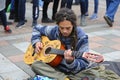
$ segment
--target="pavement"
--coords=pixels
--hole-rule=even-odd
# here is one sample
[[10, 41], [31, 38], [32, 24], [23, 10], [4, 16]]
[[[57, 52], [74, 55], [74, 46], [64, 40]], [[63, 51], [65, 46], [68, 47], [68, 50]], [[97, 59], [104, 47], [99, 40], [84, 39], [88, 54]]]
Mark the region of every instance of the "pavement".
[[[32, 4], [28, 3], [26, 3], [26, 16], [27, 22], [23, 28], [17, 29], [16, 30], [15, 25], [18, 24], [13, 22], [12, 26], [11, 24], [10, 26], [13, 32], [11, 33], [13, 34], [8, 34], [4, 33], [2, 25], [0, 25], [0, 80], [26, 80], [28, 77], [33, 76], [34, 76], [34, 73], [28, 65], [24, 63], [23, 59], [24, 53], [25, 53], [27, 48], [30, 43], [32, 29], [31, 24], [32, 26]], [[118, 10], [115, 16], [115, 21], [113, 27], [109, 27], [106, 23], [102, 16], [104, 16], [106, 7], [105, 0], [100, 0], [99, 3], [98, 19], [96, 20], [89, 20], [89, 16], [93, 13], [94, 5], [94, 0], [91, 0], [89, 6], [89, 15], [87, 18], [87, 26], [83, 27], [81, 26], [82, 29], [87, 33], [89, 37], [89, 41], [90, 51], [102, 54], [107, 61], [120, 61], [120, 22], [119, 24], [120, 18], [117, 16], [120, 16], [120, 7]], [[78, 27], [80, 24], [80, 16], [79, 18], [80, 12], [80, 6], [78, 5], [74, 5], [72, 8], [75, 12], [77, 16], [78, 20], [77, 21]], [[52, 15], [52, 3], [51, 3], [48, 10], [49, 14], [50, 19]], [[39, 24], [48, 25], [53, 25], [56, 23], [50, 24], [45, 24], [41, 23], [41, 18], [42, 14], [40, 11], [40, 15], [38, 21]], [[10, 13], [7, 13], [7, 17], [9, 14]], [[10, 21], [9, 19], [8, 21]]]

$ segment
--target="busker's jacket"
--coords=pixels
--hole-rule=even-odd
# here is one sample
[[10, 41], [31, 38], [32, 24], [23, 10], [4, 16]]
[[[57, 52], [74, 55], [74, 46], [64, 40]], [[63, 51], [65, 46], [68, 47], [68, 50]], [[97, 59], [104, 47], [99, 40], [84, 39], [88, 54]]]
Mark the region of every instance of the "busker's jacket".
[[[80, 72], [82, 70], [86, 69], [88, 67], [89, 63], [89, 61], [87, 61], [84, 57], [83, 59], [82, 55], [84, 52], [88, 52], [89, 51], [88, 42], [88, 37], [85, 33], [80, 27], [76, 27], [77, 32], [77, 36], [78, 40], [77, 38], [78, 41], [76, 45], [76, 51], [78, 52], [74, 53], [77, 55], [72, 63], [68, 64], [68, 62], [67, 64], [64, 58], [63, 59], [59, 65], [57, 66], [57, 70], [58, 68], [61, 72], [68, 73], [72, 73], [74, 74]], [[65, 49], [69, 49], [71, 42], [71, 38], [69, 37], [70, 38], [61, 37], [60, 39], [60, 35], [59, 26], [55, 25], [57, 26], [48, 26], [38, 25], [33, 28], [33, 29], [31, 41], [32, 45], [35, 46], [35, 43], [41, 41], [40, 37], [42, 36], [46, 36], [51, 40], [58, 40], [62, 41], [67, 48]]]

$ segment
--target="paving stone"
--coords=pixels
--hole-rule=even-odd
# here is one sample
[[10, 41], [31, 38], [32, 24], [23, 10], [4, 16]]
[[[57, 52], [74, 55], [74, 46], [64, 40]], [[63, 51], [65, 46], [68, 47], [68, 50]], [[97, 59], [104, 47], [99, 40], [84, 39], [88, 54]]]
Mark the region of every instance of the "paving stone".
[[23, 55], [23, 52], [15, 47], [11, 45], [6, 45], [8, 46], [4, 46], [0, 47], [0, 52], [5, 56], [9, 56], [18, 55], [22, 53]]
[[23, 42], [19, 43], [13, 44], [14, 46], [25, 53], [30, 43], [31, 42]]
[[113, 52], [117, 50], [115, 49], [113, 49], [109, 47], [103, 46], [102, 47], [91, 49], [99, 53], [103, 54]]
[[21, 80], [25, 79], [29, 77], [29, 75], [27, 74], [19, 68], [14, 64], [8, 60], [8, 59], [1, 55], [1, 52], [0, 55], [0, 66], [1, 64], [0, 69], [0, 76], [4, 77], [3, 78], [3, 80]]

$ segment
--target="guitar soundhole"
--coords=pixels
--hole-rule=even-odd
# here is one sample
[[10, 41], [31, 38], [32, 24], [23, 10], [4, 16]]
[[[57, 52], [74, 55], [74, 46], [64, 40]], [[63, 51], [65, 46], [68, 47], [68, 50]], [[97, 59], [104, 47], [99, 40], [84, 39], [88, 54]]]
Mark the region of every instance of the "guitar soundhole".
[[50, 50], [51, 52], [51, 47], [49, 47], [45, 50], [45, 54], [49, 54]]

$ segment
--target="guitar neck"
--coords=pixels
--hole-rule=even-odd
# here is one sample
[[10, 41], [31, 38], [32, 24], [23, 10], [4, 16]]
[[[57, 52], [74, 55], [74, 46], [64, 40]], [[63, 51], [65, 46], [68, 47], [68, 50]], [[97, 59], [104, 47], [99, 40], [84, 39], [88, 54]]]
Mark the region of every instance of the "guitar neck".
[[[53, 54], [60, 55], [64, 55], [65, 50], [57, 49], [49, 47], [48, 47], [45, 52], [47, 54]], [[77, 51], [73, 51], [72, 54], [72, 56], [77, 56], [73, 53]]]

